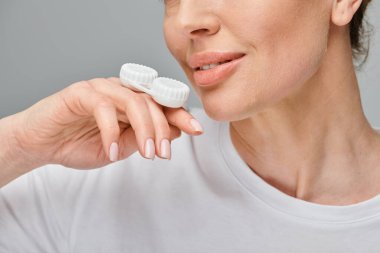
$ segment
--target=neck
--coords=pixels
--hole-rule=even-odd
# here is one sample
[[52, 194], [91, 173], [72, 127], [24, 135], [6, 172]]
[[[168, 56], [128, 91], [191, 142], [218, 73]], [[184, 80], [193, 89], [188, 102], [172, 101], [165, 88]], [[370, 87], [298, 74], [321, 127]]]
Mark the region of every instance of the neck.
[[252, 170], [270, 184], [289, 195], [309, 201], [324, 204], [342, 205], [355, 203], [372, 197], [380, 193], [380, 184], [376, 183], [380, 181], [380, 160], [378, 155], [380, 151], [380, 141], [379, 134], [372, 129], [363, 112], [355, 70], [352, 61], [351, 48], [348, 40], [332, 39], [329, 44], [329, 49], [318, 71], [300, 90], [273, 106], [240, 121], [231, 122], [231, 139], [236, 149], [242, 158]]

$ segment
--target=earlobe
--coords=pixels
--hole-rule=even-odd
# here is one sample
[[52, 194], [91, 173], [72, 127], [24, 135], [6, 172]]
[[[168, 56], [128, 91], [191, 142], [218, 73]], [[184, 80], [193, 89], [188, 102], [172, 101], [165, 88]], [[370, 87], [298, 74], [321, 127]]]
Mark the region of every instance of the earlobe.
[[335, 25], [339, 26], [343, 26], [349, 24], [352, 19], [354, 15], [359, 8], [362, 2], [362, 0], [333, 0], [334, 4], [333, 3], [332, 14], [332, 21]]

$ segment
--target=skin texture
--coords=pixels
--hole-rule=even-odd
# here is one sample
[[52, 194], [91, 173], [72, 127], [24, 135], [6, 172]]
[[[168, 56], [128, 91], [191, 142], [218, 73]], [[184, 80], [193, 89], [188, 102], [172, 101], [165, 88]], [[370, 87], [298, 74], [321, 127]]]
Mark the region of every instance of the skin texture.
[[[163, 159], [170, 159], [170, 142], [180, 136], [182, 131], [191, 135], [198, 135], [202, 133], [202, 128], [195, 128], [192, 124], [194, 117], [183, 108], [165, 108], [155, 102], [149, 95], [142, 93], [137, 93], [123, 86], [118, 78], [97, 78], [91, 80], [78, 82], [42, 100], [23, 111], [0, 120], [0, 184], [0, 188], [18, 177], [34, 169], [47, 164], [60, 164], [70, 168], [81, 169], [90, 169], [103, 167], [115, 161], [125, 159], [137, 151], [145, 158], [152, 159], [156, 156]], [[166, 148], [160, 145], [168, 140], [168, 152], [163, 152]]]
[[[186, 73], [201, 101], [207, 114], [215, 120], [230, 121], [232, 142], [241, 157], [253, 171], [270, 184], [291, 196], [319, 204], [344, 205], [356, 203], [370, 198], [380, 193], [380, 136], [370, 125], [363, 112], [352, 57], [348, 25], [362, 1], [354, 0], [305, 1], [301, 0], [254, 0], [166, 0], [165, 5], [164, 33], [168, 48]], [[240, 52], [246, 54], [235, 72], [227, 79], [211, 87], [199, 87], [193, 77], [194, 71], [187, 62], [195, 53], [210, 52]]]

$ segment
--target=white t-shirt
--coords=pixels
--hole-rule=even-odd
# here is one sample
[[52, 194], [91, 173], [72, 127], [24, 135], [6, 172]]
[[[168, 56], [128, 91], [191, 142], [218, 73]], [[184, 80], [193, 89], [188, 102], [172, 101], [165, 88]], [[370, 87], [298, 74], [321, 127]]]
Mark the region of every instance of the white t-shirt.
[[217, 122], [207, 117], [203, 110], [193, 108], [191, 111], [204, 127], [205, 134], [194, 137], [184, 134], [172, 143], [172, 161], [157, 159], [153, 161], [144, 159], [137, 152], [127, 159], [97, 170], [83, 171], [68, 169], [58, 165], [48, 165], [35, 170], [15, 180], [0, 190], [0, 252], [113, 252], [216, 252], [220, 253], [245, 252], [319, 252], [358, 252], [363, 253], [380, 252], [380, 196], [358, 204], [347, 206], [328, 206], [309, 203], [289, 196], [272, 187], [251, 171], [235, 150], [230, 138], [229, 122]]

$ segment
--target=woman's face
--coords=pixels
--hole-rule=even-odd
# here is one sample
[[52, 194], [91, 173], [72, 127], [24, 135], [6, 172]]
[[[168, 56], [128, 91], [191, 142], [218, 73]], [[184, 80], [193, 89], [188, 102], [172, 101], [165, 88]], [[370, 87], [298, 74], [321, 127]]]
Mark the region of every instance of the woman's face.
[[264, 108], [279, 102], [301, 87], [318, 69], [327, 47], [332, 1], [307, 0], [165, 0], [164, 34], [169, 49], [184, 70], [194, 89], [199, 96], [208, 115], [216, 120], [226, 120], [230, 121], [243, 119]]

